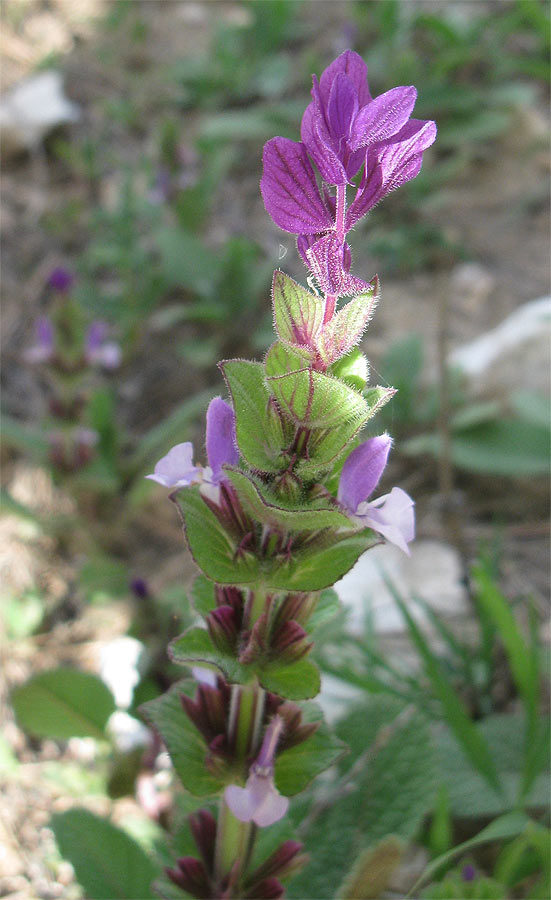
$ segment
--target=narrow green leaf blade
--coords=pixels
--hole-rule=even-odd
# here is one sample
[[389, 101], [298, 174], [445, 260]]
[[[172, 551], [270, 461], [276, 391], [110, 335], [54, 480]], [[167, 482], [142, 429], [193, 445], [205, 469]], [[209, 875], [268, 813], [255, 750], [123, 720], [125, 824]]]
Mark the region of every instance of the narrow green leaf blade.
[[482, 736], [468, 715], [462, 703], [445, 675], [437, 658], [433, 655], [425, 638], [393, 584], [386, 579], [387, 585], [407, 624], [410, 635], [423, 661], [425, 670], [442, 705], [448, 722], [461, 746], [475, 768], [479, 771], [498, 794], [502, 794], [502, 789], [494, 761]]

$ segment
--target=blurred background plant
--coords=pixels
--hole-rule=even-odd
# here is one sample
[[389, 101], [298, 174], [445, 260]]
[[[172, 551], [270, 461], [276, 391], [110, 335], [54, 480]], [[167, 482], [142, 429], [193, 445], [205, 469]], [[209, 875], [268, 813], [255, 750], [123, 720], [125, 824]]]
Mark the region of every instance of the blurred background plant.
[[[138, 709], [176, 678], [162, 648], [192, 620], [187, 597], [193, 566], [181, 553], [179, 529], [169, 506], [143, 477], [172, 445], [192, 438], [200, 448], [203, 413], [210, 398], [222, 389], [215, 362], [226, 356], [260, 356], [271, 340], [269, 289], [272, 271], [281, 261], [299, 281], [305, 276], [291, 243], [282, 246], [262, 207], [258, 189], [263, 141], [277, 133], [297, 140], [309, 75], [349, 45], [366, 57], [373, 94], [410, 82], [418, 89], [417, 117], [436, 119], [440, 135], [420, 175], [352, 234], [357, 273], [383, 276], [380, 314], [366, 350], [380, 381], [400, 389], [382, 416], [396, 443], [391, 476], [416, 496], [420, 539], [454, 552], [469, 601], [462, 618], [437, 611], [441, 582], [427, 598], [385, 562], [387, 589], [402, 617], [395, 647], [371, 616], [354, 630], [344, 616], [327, 626], [318, 662], [345, 690], [334, 723], [337, 736], [351, 747], [324, 784], [294, 804], [293, 815], [311, 855], [311, 864], [290, 886], [289, 897], [406, 896], [541, 897], [548, 896], [547, 481], [549, 450], [548, 361], [542, 348], [550, 307], [510, 327], [516, 339], [499, 343], [495, 329], [548, 290], [547, 120], [549, 45], [548, 7], [538, 0], [451, 2], [381, 0], [328, 4], [291, 0], [198, 3], [12, 1], [2, 4], [6, 60], [2, 104], [4, 171], [4, 483], [1, 695], [6, 725], [0, 744], [0, 779], [6, 802], [0, 825], [8, 862], [0, 886], [7, 895], [78, 898], [81, 883], [86, 896], [148, 897], [161, 865], [189, 852], [181, 823], [200, 801], [174, 792], [170, 770], [152, 732], [141, 724]], [[52, 71], [62, 74], [69, 100], [57, 94], [51, 115], [42, 94], [21, 125], [19, 88]], [[466, 360], [480, 334], [490, 341], [499, 366], [470, 372]], [[69, 294], [47, 284], [59, 267], [75, 275]], [[90, 347], [112, 349], [118, 345], [117, 366], [90, 360]], [[65, 334], [70, 372], [46, 350]], [[371, 611], [376, 603], [360, 580], [355, 590]], [[286, 837], [276, 825], [263, 838], [274, 845]], [[113, 848], [134, 861], [122, 874]], [[90, 865], [89, 850], [102, 847], [102, 866]], [[64, 453], [47, 435], [61, 425]], [[79, 848], [71, 837], [77, 831], [88, 838]]]

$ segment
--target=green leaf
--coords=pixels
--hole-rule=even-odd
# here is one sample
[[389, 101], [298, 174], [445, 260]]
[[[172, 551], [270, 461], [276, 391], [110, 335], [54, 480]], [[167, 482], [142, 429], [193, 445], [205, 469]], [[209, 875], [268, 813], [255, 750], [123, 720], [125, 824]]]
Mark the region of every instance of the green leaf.
[[313, 342], [323, 322], [325, 304], [322, 298], [311, 293], [280, 270], [274, 272], [272, 287], [272, 295], [275, 327], [281, 340], [292, 345], [313, 347]]
[[354, 348], [339, 360], [331, 366], [329, 373], [333, 375], [359, 391], [363, 391], [366, 385], [369, 374], [369, 368], [367, 358], [358, 348]]
[[408, 896], [415, 895], [420, 886], [434, 877], [440, 869], [448, 866], [457, 856], [461, 855], [486, 843], [512, 838], [521, 834], [530, 823], [530, 819], [521, 812], [512, 812], [496, 819], [474, 837], [456, 846], [446, 853], [431, 861], [421, 876], [410, 890]]
[[250, 667], [242, 666], [234, 656], [223, 654], [214, 647], [207, 631], [201, 628], [191, 628], [180, 636], [174, 639], [169, 643], [168, 652], [170, 658], [176, 663], [191, 666], [196, 663], [207, 664], [209, 668], [219, 669], [229, 682], [243, 684], [251, 680], [253, 672]]
[[296, 469], [298, 476], [306, 480], [316, 479], [325, 472], [344, 451], [371, 417], [370, 411], [366, 411], [365, 415], [357, 419], [337, 426], [324, 429], [313, 429], [308, 440], [308, 459], [299, 459]]
[[312, 614], [305, 627], [308, 633], [312, 633], [319, 628], [324, 626], [336, 616], [342, 607], [337, 592], [330, 588], [327, 588], [321, 592], [318, 602]]
[[2, 436], [4, 445], [28, 453], [37, 460], [43, 461], [48, 451], [48, 441], [43, 429], [31, 428], [17, 420], [3, 413], [2, 416]]
[[122, 830], [85, 809], [76, 808], [51, 816], [50, 825], [55, 835], [61, 855], [72, 863], [77, 879], [89, 900], [151, 900], [155, 897], [151, 887], [152, 881], [160, 875], [160, 870], [137, 843]]
[[480, 772], [498, 794], [502, 793], [502, 789], [493, 758], [484, 739], [474, 723], [470, 719], [462, 702], [454, 690], [439, 661], [432, 652], [424, 636], [395, 587], [387, 580], [387, 585], [407, 624], [410, 636], [422, 659], [426, 673], [432, 684], [433, 688], [443, 707], [447, 720], [462, 748], [476, 770]]
[[197, 686], [188, 680], [183, 680], [173, 685], [168, 692], [157, 698], [142, 705], [139, 710], [149, 724], [157, 730], [166, 746], [177, 774], [185, 788], [196, 797], [220, 792], [224, 783], [208, 771], [205, 765], [207, 747], [204, 739], [185, 713], [180, 698], [182, 693], [192, 697]]
[[268, 491], [264, 489], [251, 477], [238, 470], [225, 467], [226, 475], [235, 487], [239, 498], [245, 510], [252, 518], [261, 523], [287, 531], [314, 531], [326, 528], [351, 528], [352, 524], [348, 517], [335, 507], [322, 509], [302, 508], [294, 508], [284, 505], [280, 499], [270, 495]]
[[472, 569], [477, 592], [477, 599], [495, 625], [505, 648], [515, 684], [523, 699], [529, 721], [533, 726], [538, 713], [539, 677], [537, 659], [525, 641], [509, 605], [485, 567], [479, 564]]
[[22, 729], [35, 736], [64, 740], [74, 737], [90, 736], [99, 739], [106, 739], [105, 727], [110, 716], [115, 711], [115, 701], [107, 686], [96, 675], [69, 668], [59, 668], [38, 674], [12, 692], [12, 703], [18, 723]]
[[372, 315], [379, 296], [379, 283], [376, 276], [374, 280], [369, 286], [368, 291], [355, 297], [336, 313], [333, 317], [323, 328], [317, 341], [317, 349], [322, 359], [326, 365], [330, 365], [346, 354], [359, 342]]
[[320, 689], [320, 675], [317, 666], [305, 657], [297, 662], [283, 666], [277, 663], [269, 664], [258, 673], [259, 680], [264, 689], [291, 700], [302, 700], [309, 699], [317, 695]]
[[265, 359], [265, 371], [268, 378], [281, 376], [291, 372], [299, 371], [308, 368], [313, 360], [315, 354], [306, 348], [289, 346], [281, 341], [276, 341], [269, 349]]
[[287, 462], [282, 453], [285, 443], [282, 425], [277, 413], [269, 408], [270, 394], [264, 380], [264, 368], [261, 363], [237, 360], [230, 360], [219, 364], [231, 394], [236, 418], [236, 434], [240, 452], [249, 465], [261, 471], [275, 473], [286, 467]]
[[219, 521], [203, 500], [198, 485], [180, 491], [176, 496], [176, 501], [181, 511], [184, 521], [184, 530], [191, 554], [197, 564], [210, 579], [221, 584], [247, 584], [257, 579], [259, 570], [258, 560], [250, 553], [237, 554], [238, 546], [223, 528]]
[[215, 589], [213, 582], [203, 575], [198, 575], [194, 581], [191, 590], [191, 598], [193, 607], [198, 614], [205, 619], [216, 606]]
[[299, 424], [312, 428], [332, 428], [351, 421], [364, 421], [368, 411], [367, 403], [357, 391], [332, 376], [323, 374], [310, 369], [295, 370], [286, 375], [267, 377], [267, 383], [281, 407]]
[[[364, 849], [375, 846], [388, 835], [394, 835], [407, 841], [413, 838], [431, 804], [436, 771], [430, 731], [427, 721], [417, 713], [406, 714], [402, 705], [388, 702], [386, 697], [355, 708], [337, 726], [337, 735], [352, 745], [352, 752], [338, 763], [344, 776], [354, 766], [354, 792], [347, 789], [343, 780], [334, 784], [332, 796], [327, 804], [322, 806], [302, 839], [311, 858], [308, 866], [292, 881], [287, 890], [289, 898], [315, 897], [323, 900], [337, 896], [336, 892]], [[366, 751], [368, 755], [363, 766], [359, 761]]]
[[283, 752], [277, 756], [275, 767], [275, 782], [279, 791], [287, 796], [291, 796], [305, 789], [314, 777], [334, 764], [347, 750], [346, 744], [341, 741], [331, 732], [323, 721], [323, 715], [321, 709], [314, 703], [307, 703], [302, 708], [302, 717], [304, 722], [314, 722], [321, 721], [322, 723], [315, 733], [305, 741]]
[[[493, 715], [483, 719], [477, 726], [499, 771], [499, 779], [503, 789], [501, 794], [496, 793], [464, 754], [450, 730], [439, 732], [435, 737], [435, 745], [441, 774], [438, 781], [447, 788], [452, 816], [464, 818], [479, 818], [500, 815], [520, 805], [518, 799], [523, 783], [523, 769], [525, 765], [524, 741], [518, 739], [525, 729], [522, 715]], [[528, 809], [540, 809], [548, 806], [549, 790], [549, 771], [535, 776], [530, 791], [522, 799], [523, 806]], [[548, 766], [548, 752], [544, 755], [543, 766]], [[549, 725], [549, 719], [543, 719], [542, 727]]]
[[334, 536], [328, 536], [325, 540], [316, 538], [315, 543], [304, 546], [297, 545], [289, 559], [277, 559], [270, 568], [266, 567], [264, 574], [264, 580], [269, 588], [291, 591], [317, 591], [331, 586], [351, 569], [361, 554], [379, 542], [379, 538], [368, 528], [361, 532], [345, 537], [334, 543]]
[[[549, 429], [533, 424], [512, 419], [481, 423], [452, 434], [452, 461], [457, 467], [474, 472], [514, 477], [524, 477], [547, 474], [549, 470], [550, 446]], [[429, 454], [440, 456], [440, 441], [438, 435], [422, 435], [407, 441], [401, 449], [409, 455]]]

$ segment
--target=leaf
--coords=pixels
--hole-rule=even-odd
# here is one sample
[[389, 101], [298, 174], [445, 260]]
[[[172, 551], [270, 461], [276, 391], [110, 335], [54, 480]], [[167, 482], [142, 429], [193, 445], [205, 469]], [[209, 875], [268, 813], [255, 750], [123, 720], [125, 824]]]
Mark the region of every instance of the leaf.
[[299, 460], [296, 467], [297, 474], [305, 480], [316, 479], [320, 474], [325, 472], [331, 465], [346, 449], [371, 416], [368, 409], [363, 416], [357, 419], [344, 423], [339, 426], [312, 430], [308, 442], [308, 459]]
[[421, 876], [410, 890], [409, 896], [414, 895], [420, 886], [434, 877], [440, 869], [448, 866], [457, 856], [486, 843], [513, 838], [521, 834], [530, 823], [530, 819], [521, 812], [512, 812], [496, 819], [474, 837], [456, 846], [446, 853], [431, 861]]
[[351, 569], [361, 554], [379, 542], [379, 538], [369, 528], [341, 539], [335, 544], [333, 535], [324, 539], [316, 538], [315, 543], [305, 546], [297, 546], [288, 559], [276, 559], [270, 568], [266, 563], [264, 579], [268, 588], [292, 591], [317, 591], [331, 586]]
[[267, 383], [281, 407], [299, 424], [311, 428], [332, 428], [351, 421], [365, 420], [368, 410], [368, 406], [362, 395], [352, 388], [334, 377], [317, 372], [312, 369], [302, 369], [286, 374], [267, 378]]
[[359, 391], [363, 391], [366, 385], [369, 375], [369, 368], [367, 358], [358, 348], [354, 348], [331, 366], [329, 374], [333, 375]]
[[223, 782], [211, 774], [205, 766], [207, 747], [204, 739], [185, 713], [180, 698], [182, 693], [192, 696], [197, 686], [188, 680], [183, 680], [173, 685], [168, 692], [157, 698], [142, 705], [140, 711], [146, 721], [158, 731], [166, 746], [177, 774], [185, 788], [196, 797], [219, 792], [223, 786]]
[[[431, 804], [436, 770], [428, 722], [416, 712], [402, 719], [404, 707], [385, 698], [355, 707], [336, 728], [339, 737], [352, 744], [352, 753], [340, 760], [339, 767], [343, 775], [354, 766], [354, 791], [347, 790], [342, 781], [333, 786], [333, 802], [320, 808], [306, 834], [300, 835], [311, 858], [308, 866], [292, 881], [287, 890], [289, 898], [315, 897], [323, 900], [341, 895], [336, 893], [351, 868], [365, 849], [375, 846], [388, 835], [394, 835], [407, 841], [414, 836]], [[363, 766], [358, 762], [366, 750], [370, 756]]]
[[337, 592], [330, 588], [326, 588], [321, 593], [316, 606], [305, 627], [309, 634], [314, 632], [319, 628], [324, 626], [338, 614], [341, 608], [341, 604]]
[[317, 348], [322, 359], [326, 365], [330, 365], [350, 351], [359, 342], [372, 315], [379, 297], [379, 283], [376, 276], [374, 280], [369, 286], [369, 290], [355, 297], [339, 310], [323, 328], [317, 340]]
[[302, 708], [302, 717], [304, 722], [313, 722], [321, 720], [322, 724], [312, 736], [305, 741], [277, 755], [275, 767], [275, 782], [279, 791], [287, 796], [291, 796], [305, 789], [314, 777], [334, 764], [347, 750], [346, 745], [331, 732], [323, 721], [323, 713], [316, 703], [307, 703]]
[[284, 375], [290, 372], [300, 371], [308, 368], [311, 364], [314, 358], [314, 354], [306, 348], [289, 346], [281, 341], [277, 341], [272, 344], [267, 353], [265, 360], [265, 371], [268, 378]]
[[169, 657], [176, 663], [191, 666], [196, 663], [207, 664], [209, 668], [215, 668], [221, 671], [229, 682], [244, 684], [251, 680], [253, 673], [251, 667], [242, 666], [234, 656], [223, 654], [214, 647], [207, 631], [202, 628], [192, 628], [171, 641], [168, 648]]
[[[533, 424], [512, 419], [502, 419], [498, 421], [485, 422], [452, 434], [452, 461], [457, 467], [477, 473], [516, 477], [524, 477], [547, 474], [549, 470], [550, 444], [549, 429]], [[402, 450], [409, 455], [429, 454], [440, 456], [440, 442], [438, 436], [426, 434], [409, 440], [402, 446]]]
[[198, 486], [184, 488], [175, 497], [183, 517], [185, 534], [190, 551], [196, 563], [210, 579], [221, 584], [246, 584], [256, 580], [258, 576], [259, 566], [258, 560], [250, 553], [237, 554], [238, 546], [223, 528], [219, 521], [203, 500]]
[[385, 579], [389, 589], [406, 622], [410, 636], [422, 659], [426, 673], [443, 708], [449, 725], [474, 768], [481, 773], [490, 785], [499, 794], [503, 792], [493, 758], [484, 739], [474, 723], [470, 719], [462, 702], [454, 690], [439, 661], [432, 652], [424, 636], [395, 587]]
[[12, 692], [11, 700], [18, 723], [22, 729], [35, 736], [63, 740], [73, 737], [93, 737], [100, 740], [106, 738], [105, 727], [110, 716], [115, 711], [115, 701], [110, 691], [100, 678], [92, 674], [73, 669], [63, 667], [38, 674]]
[[62, 813], [52, 815], [50, 826], [54, 832], [61, 855], [72, 863], [76, 877], [89, 900], [152, 900], [155, 896], [150, 885], [160, 873], [159, 869], [140, 846], [120, 828], [82, 808], [75, 808]]
[[537, 657], [532, 653], [525, 640], [508, 603], [485, 568], [479, 564], [472, 569], [477, 592], [477, 599], [496, 626], [506, 651], [515, 684], [523, 699], [530, 725], [534, 727], [538, 712], [539, 680]]
[[193, 607], [198, 614], [205, 619], [216, 606], [215, 589], [213, 582], [203, 575], [198, 575], [193, 582], [191, 590], [191, 599]]
[[309, 699], [317, 695], [320, 689], [320, 675], [317, 666], [308, 659], [302, 658], [297, 662], [283, 666], [277, 663], [269, 664], [257, 673], [261, 684], [264, 689], [290, 700], [302, 700]]
[[286, 467], [287, 462], [282, 453], [285, 442], [282, 425], [278, 415], [269, 410], [270, 393], [264, 381], [264, 368], [261, 363], [237, 360], [230, 360], [219, 364], [231, 394], [236, 420], [236, 434], [240, 452], [249, 465], [261, 471], [275, 473]]
[[405, 843], [398, 838], [391, 835], [381, 841], [374, 847], [363, 852], [351, 871], [337, 892], [337, 896], [343, 900], [378, 900], [386, 889], [393, 873], [399, 864], [405, 851]]
[[225, 467], [225, 473], [236, 489], [239, 498], [246, 512], [254, 519], [263, 524], [287, 531], [311, 531], [322, 530], [326, 528], [350, 528], [354, 525], [347, 516], [335, 507], [322, 509], [302, 508], [293, 508], [283, 505], [280, 499], [269, 495], [268, 491], [264, 489], [251, 477], [238, 470]]
[[281, 271], [276, 270], [273, 277], [272, 288], [272, 297], [275, 327], [279, 336], [282, 341], [298, 346], [314, 347], [314, 339], [322, 325], [325, 305], [323, 299], [311, 293]]
[[[496, 762], [503, 794], [496, 794], [463, 753], [449, 730], [435, 735], [435, 744], [440, 770], [440, 783], [446, 787], [449, 796], [451, 815], [463, 818], [479, 818], [499, 815], [516, 807], [523, 780], [523, 768], [525, 764], [525, 753], [522, 740], [518, 739], [523, 732], [523, 717], [518, 715], [492, 715], [482, 720], [478, 727], [492, 757]], [[530, 809], [546, 807], [549, 801], [549, 771], [536, 777], [529, 793], [524, 796], [522, 802], [524, 807]], [[543, 765], [548, 765], [548, 754], [546, 754]], [[548, 718], [541, 725], [548, 724]]]

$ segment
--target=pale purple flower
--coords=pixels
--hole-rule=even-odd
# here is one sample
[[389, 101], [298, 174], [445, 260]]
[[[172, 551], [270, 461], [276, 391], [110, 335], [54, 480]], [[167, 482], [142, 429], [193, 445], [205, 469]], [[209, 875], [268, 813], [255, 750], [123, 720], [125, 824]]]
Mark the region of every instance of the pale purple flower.
[[97, 365], [109, 370], [115, 369], [120, 365], [121, 359], [121, 349], [118, 343], [107, 340], [108, 332], [108, 325], [103, 321], [97, 320], [92, 322], [87, 331], [85, 341], [85, 356], [87, 361], [92, 365]]
[[179, 444], [174, 447], [156, 464], [154, 472], [144, 477], [170, 488], [178, 488], [198, 484], [217, 486], [223, 476], [222, 466], [226, 464], [237, 465], [239, 458], [235, 434], [235, 417], [232, 407], [218, 396], [210, 402], [206, 417], [206, 443], [208, 467], [193, 464], [193, 445], [189, 442]]
[[34, 344], [23, 352], [23, 357], [26, 362], [32, 364], [38, 364], [45, 363], [51, 360], [54, 354], [54, 330], [51, 320], [44, 316], [36, 320], [35, 331], [36, 339]]
[[414, 502], [404, 490], [395, 487], [387, 494], [373, 501], [368, 501], [369, 496], [373, 493], [385, 468], [392, 441], [386, 433], [372, 438], [359, 445], [348, 457], [342, 469], [337, 496], [339, 501], [361, 524], [374, 530], [409, 555], [409, 550], [407, 544], [413, 540], [415, 527], [414, 512]]
[[173, 447], [166, 456], [161, 459], [156, 465], [153, 473], [144, 476], [168, 488], [177, 488], [189, 486], [200, 481], [201, 468], [193, 464], [193, 446], [191, 442], [184, 442]]
[[282, 818], [288, 810], [289, 800], [278, 792], [274, 783], [274, 765], [276, 748], [284, 725], [282, 717], [276, 715], [271, 720], [266, 731], [259, 755], [251, 767], [245, 788], [234, 785], [228, 786], [225, 791], [224, 798], [232, 813], [242, 822], [253, 822], [260, 827], [267, 827]]
[[68, 269], [62, 266], [58, 266], [52, 270], [48, 278], [48, 286], [61, 293], [68, 293], [74, 282], [74, 276]]

